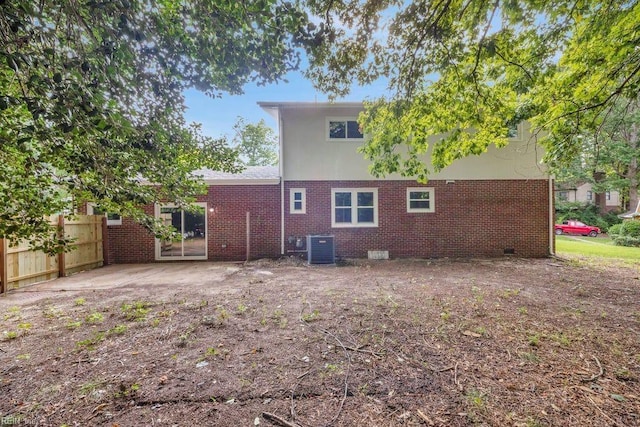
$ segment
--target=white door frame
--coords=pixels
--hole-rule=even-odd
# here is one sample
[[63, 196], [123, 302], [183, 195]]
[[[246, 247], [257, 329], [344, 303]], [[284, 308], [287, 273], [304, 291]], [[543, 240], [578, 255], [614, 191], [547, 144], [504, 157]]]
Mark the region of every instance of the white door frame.
[[[185, 256], [161, 257], [161, 239], [155, 238], [155, 260], [160, 261], [173, 261], [196, 260], [208, 260], [208, 235], [207, 212], [207, 202], [195, 202], [194, 205], [202, 207], [204, 210], [204, 251], [205, 255], [201, 256]], [[154, 215], [156, 219], [160, 219], [161, 208], [178, 208], [180, 207], [172, 203], [156, 203], [154, 206]], [[181, 226], [184, 231], [184, 210], [181, 208], [181, 219], [182, 223]], [[183, 230], [179, 230], [181, 235], [183, 234]], [[182, 250], [184, 254], [184, 248], [182, 245]], [[182, 244], [184, 237], [183, 237], [180, 244]]]

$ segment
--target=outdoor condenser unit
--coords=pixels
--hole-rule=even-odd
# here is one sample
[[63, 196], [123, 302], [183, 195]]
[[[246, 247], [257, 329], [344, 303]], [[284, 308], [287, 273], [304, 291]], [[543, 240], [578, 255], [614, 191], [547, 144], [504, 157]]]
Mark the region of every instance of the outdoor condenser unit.
[[307, 235], [308, 264], [335, 264], [335, 240], [333, 235]]

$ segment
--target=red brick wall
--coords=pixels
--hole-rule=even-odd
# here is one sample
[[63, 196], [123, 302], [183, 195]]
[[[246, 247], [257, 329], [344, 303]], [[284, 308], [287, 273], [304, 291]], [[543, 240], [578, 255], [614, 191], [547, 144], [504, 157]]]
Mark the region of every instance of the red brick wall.
[[[108, 226], [108, 240], [109, 262], [113, 264], [128, 263], [141, 263], [152, 262], [155, 258], [155, 238], [143, 227], [135, 222], [130, 218], [122, 217], [122, 225], [116, 226]], [[153, 206], [146, 206], [144, 209], [145, 213], [154, 216], [154, 211]]]
[[[208, 208], [214, 207], [214, 212], [208, 212], [208, 254], [210, 260], [244, 260], [246, 256], [246, 211], [250, 212], [250, 239], [251, 258], [276, 257], [280, 255], [280, 185], [264, 185], [262, 186], [211, 186], [206, 197], [198, 201], [208, 201]], [[226, 248], [221, 247], [226, 244]]]
[[[285, 246], [287, 250], [296, 250], [295, 245], [286, 242], [288, 236], [305, 237], [309, 234], [333, 234], [336, 238], [336, 252], [339, 257], [367, 257], [367, 250], [388, 250], [391, 257], [502, 257], [506, 249], [513, 249], [516, 256], [531, 257], [545, 257], [549, 251], [549, 211], [548, 180], [495, 180], [459, 181], [447, 184], [443, 181], [430, 181], [427, 187], [434, 187], [435, 213], [406, 213], [406, 188], [420, 186], [411, 181], [353, 181], [331, 182], [321, 181], [287, 182], [285, 186]], [[213, 186], [199, 200], [214, 210], [207, 212], [208, 260], [244, 260], [246, 255], [246, 212], [250, 211], [251, 231], [251, 258], [276, 257], [280, 254], [280, 185], [249, 186]], [[357, 188], [378, 187], [378, 208], [379, 226], [375, 228], [331, 228], [331, 188]], [[155, 260], [155, 240], [145, 229], [124, 217], [122, 226], [109, 226], [109, 252], [111, 263], [151, 262]], [[289, 214], [289, 188], [306, 188], [306, 214]], [[147, 213], [153, 214], [153, 206], [145, 209]]]
[[[280, 185], [248, 185], [244, 186], [210, 186], [207, 194], [198, 198], [198, 202], [207, 202], [208, 260], [244, 260], [246, 256], [246, 211], [250, 212], [250, 242], [251, 258], [276, 257], [280, 254]], [[155, 261], [155, 238], [144, 228], [125, 216], [121, 226], [108, 226], [110, 263], [143, 263]], [[147, 214], [154, 215], [153, 206], [148, 206], [144, 208]]]
[[[336, 254], [340, 257], [367, 257], [367, 250], [388, 250], [391, 257], [501, 257], [507, 249], [513, 249], [517, 256], [532, 257], [543, 257], [549, 254], [549, 209], [548, 180], [493, 180], [463, 181], [459, 180], [448, 184], [443, 181], [431, 181], [425, 186], [434, 188], [435, 198], [435, 213], [406, 213], [406, 187], [418, 187], [415, 182], [399, 181], [285, 182], [285, 240], [290, 236], [302, 237], [311, 234], [334, 234], [336, 243]], [[356, 188], [373, 187], [378, 188], [378, 228], [331, 228], [331, 188]], [[289, 188], [306, 188], [306, 214], [289, 214]], [[286, 250], [296, 249], [287, 243]]]

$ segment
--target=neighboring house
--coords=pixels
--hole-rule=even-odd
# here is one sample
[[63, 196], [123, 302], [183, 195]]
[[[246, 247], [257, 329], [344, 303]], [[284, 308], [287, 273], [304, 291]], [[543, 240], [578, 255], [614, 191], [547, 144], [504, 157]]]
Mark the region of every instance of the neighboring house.
[[[594, 192], [590, 183], [580, 183], [576, 185], [571, 185], [560, 183], [556, 183], [555, 190], [555, 197], [556, 201], [577, 202], [595, 204], [596, 202], [596, 193]], [[606, 191], [604, 195], [605, 211], [611, 211], [620, 210], [622, 206], [619, 191], [611, 190], [613, 191]]]
[[376, 179], [369, 174], [368, 163], [357, 150], [366, 138], [360, 132], [356, 119], [362, 108], [362, 103], [258, 103], [275, 118], [279, 123], [280, 160], [278, 168], [254, 167], [236, 175], [201, 170], [209, 191], [198, 199], [203, 211], [198, 214], [183, 212], [169, 205], [147, 207], [147, 212], [176, 226], [184, 236], [181, 242], [162, 242], [149, 235], [142, 227], [123, 217], [121, 226], [109, 227], [110, 255], [113, 262], [140, 262], [187, 259], [234, 260], [295, 254], [305, 254], [307, 235], [333, 235], [337, 257], [367, 257], [370, 251], [392, 257], [494, 257], [509, 254], [530, 257], [545, 257], [553, 251], [553, 186], [540, 161], [542, 153], [529, 138], [527, 126], [519, 125], [517, 134], [506, 148], [490, 147], [487, 153], [458, 160], [448, 168], [433, 175], [427, 185], [418, 184], [415, 180], [398, 176]]

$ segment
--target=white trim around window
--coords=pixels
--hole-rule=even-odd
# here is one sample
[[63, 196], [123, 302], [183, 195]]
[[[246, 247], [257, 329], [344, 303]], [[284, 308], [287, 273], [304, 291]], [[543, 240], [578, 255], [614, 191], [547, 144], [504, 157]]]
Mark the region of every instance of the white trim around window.
[[378, 188], [331, 188], [331, 218], [332, 228], [363, 227], [378, 227]]
[[406, 189], [407, 205], [407, 213], [431, 213], [435, 212], [435, 197], [434, 188], [428, 187], [411, 187]]
[[290, 214], [306, 214], [306, 188], [290, 188]]
[[[208, 230], [207, 219], [208, 211], [206, 202], [196, 202], [192, 204], [201, 208], [201, 223], [195, 223], [193, 219], [197, 220], [196, 213], [186, 211], [174, 204], [168, 203], [156, 203], [154, 206], [154, 214], [156, 219], [161, 221], [164, 225], [173, 226], [178, 231], [178, 238], [174, 241], [163, 241], [157, 238], [155, 240], [155, 260], [161, 261], [202, 260], [208, 259]], [[174, 213], [179, 215], [174, 219]]]
[[346, 116], [344, 117], [326, 117], [326, 123], [325, 127], [326, 133], [326, 140], [333, 142], [363, 142], [364, 136], [360, 131], [360, 127], [355, 116]]
[[99, 211], [94, 203], [87, 203], [87, 215], [103, 215], [107, 217], [107, 226], [118, 226], [122, 225], [122, 218], [119, 214], [111, 213], [103, 213]]

